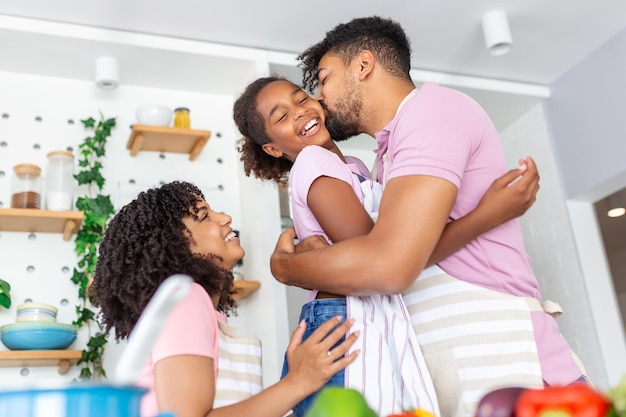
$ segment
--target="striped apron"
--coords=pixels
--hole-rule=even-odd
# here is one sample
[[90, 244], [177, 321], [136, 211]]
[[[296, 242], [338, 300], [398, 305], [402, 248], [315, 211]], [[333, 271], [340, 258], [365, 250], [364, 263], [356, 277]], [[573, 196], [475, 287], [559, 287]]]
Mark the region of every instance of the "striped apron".
[[403, 294], [415, 332], [434, 382], [442, 417], [471, 417], [475, 415], [477, 404], [484, 394], [496, 388], [508, 386], [544, 387], [530, 312], [543, 310], [540, 302], [533, 298], [518, 297], [493, 291], [453, 278], [436, 266], [423, 271], [417, 280]]
[[439, 407], [433, 383], [413, 329], [402, 296], [398, 295], [378, 295], [365, 297], [347, 296], [347, 316], [355, 319], [351, 332], [358, 331], [362, 332], [350, 351], [361, 349], [360, 355], [356, 362], [345, 369], [345, 386], [357, 390], [363, 394], [369, 405], [379, 416], [398, 414], [406, 410], [420, 408], [428, 411], [436, 416], [440, 416]]
[[262, 356], [261, 341], [253, 337], [236, 337], [236, 328], [218, 321], [219, 329], [219, 351], [218, 374], [214, 404], [214, 408], [220, 407], [236, 403], [258, 393], [262, 390]]
[[[346, 300], [347, 316], [355, 319], [351, 332], [358, 331], [362, 332], [350, 351], [361, 350], [356, 362], [345, 369], [345, 386], [355, 389], [363, 394], [370, 407], [380, 416], [399, 414], [406, 410], [418, 408], [426, 410], [439, 417], [439, 408], [434, 386], [416, 337], [402, 295], [377, 295], [365, 297], [348, 296]], [[377, 220], [379, 203], [382, 195], [382, 187], [379, 183], [368, 180], [355, 173], [361, 180], [361, 188], [364, 198], [364, 206], [374, 221]]]

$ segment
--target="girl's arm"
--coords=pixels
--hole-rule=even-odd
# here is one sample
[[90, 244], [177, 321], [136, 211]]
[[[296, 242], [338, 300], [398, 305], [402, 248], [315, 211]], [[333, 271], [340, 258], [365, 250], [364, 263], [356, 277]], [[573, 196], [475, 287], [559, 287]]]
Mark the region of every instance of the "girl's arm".
[[[447, 224], [438, 243], [432, 253], [427, 265], [433, 265], [455, 252], [483, 233], [523, 214], [534, 204], [539, 187], [539, 175], [534, 161], [530, 157], [526, 160], [521, 160], [519, 168], [513, 169], [493, 182], [475, 209], [463, 217]], [[334, 243], [369, 233], [373, 226], [373, 222], [363, 207], [349, 184], [339, 179], [328, 177], [320, 177], [311, 184], [307, 199], [309, 207], [324, 230]], [[513, 183], [520, 176], [519, 180]]]
[[[161, 360], [155, 364], [155, 388], [160, 412], [174, 412], [177, 417], [215, 417], [238, 416], [261, 417], [281, 417], [300, 401], [319, 389], [336, 373], [354, 361], [358, 357], [359, 351], [346, 355], [358, 336], [358, 332], [351, 333], [339, 346], [332, 348], [332, 357], [327, 354], [330, 348], [345, 335], [354, 321], [350, 320], [340, 324], [341, 318], [337, 317], [328, 321], [318, 328], [306, 341], [301, 342], [305, 329], [302, 322], [294, 332], [287, 349], [289, 372], [283, 379], [254, 396], [232, 405], [213, 409], [215, 382], [212, 358], [193, 355], [174, 356]], [[335, 327], [329, 335], [324, 337]]]
[[[511, 170], [493, 182], [475, 209], [463, 217], [447, 224], [440, 238], [427, 263], [430, 266], [446, 258], [480, 235], [508, 221], [523, 215], [534, 203], [539, 189], [539, 175], [535, 163], [529, 156], [527, 160], [520, 160], [520, 167]], [[514, 180], [521, 176], [518, 181], [512, 184]]]

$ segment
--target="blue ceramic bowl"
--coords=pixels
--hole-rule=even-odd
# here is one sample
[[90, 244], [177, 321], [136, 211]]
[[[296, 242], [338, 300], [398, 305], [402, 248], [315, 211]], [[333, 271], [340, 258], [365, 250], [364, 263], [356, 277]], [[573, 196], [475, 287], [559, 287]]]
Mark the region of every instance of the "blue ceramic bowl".
[[11, 350], [49, 350], [64, 349], [68, 347], [75, 341], [77, 334], [76, 328], [71, 325], [53, 322], [18, 322], [5, 325], [0, 328], [0, 339], [5, 346]]

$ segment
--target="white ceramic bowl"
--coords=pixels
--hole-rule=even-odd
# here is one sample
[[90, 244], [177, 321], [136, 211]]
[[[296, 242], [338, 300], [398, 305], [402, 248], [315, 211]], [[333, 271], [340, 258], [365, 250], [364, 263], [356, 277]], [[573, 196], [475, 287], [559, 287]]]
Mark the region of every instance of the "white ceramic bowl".
[[150, 104], [146, 105], [142, 105], [136, 109], [136, 116], [138, 124], [160, 126], [168, 126], [170, 125], [173, 113], [172, 109], [162, 105], [156, 104]]

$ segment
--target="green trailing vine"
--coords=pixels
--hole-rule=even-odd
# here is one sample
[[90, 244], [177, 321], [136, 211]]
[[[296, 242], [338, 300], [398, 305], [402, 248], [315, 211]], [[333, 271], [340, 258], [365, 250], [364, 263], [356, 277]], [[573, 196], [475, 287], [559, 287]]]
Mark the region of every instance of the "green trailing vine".
[[113, 118], [105, 119], [101, 114], [99, 122], [92, 117], [81, 121], [85, 128], [92, 131], [92, 135], [85, 138], [79, 146], [78, 172], [74, 176], [80, 186], [86, 186], [87, 194], [78, 198], [76, 203], [77, 209], [83, 212], [84, 219], [75, 239], [75, 252], [78, 256], [77, 266], [73, 272], [72, 280], [78, 287], [78, 294], [80, 302], [76, 307], [77, 319], [72, 323], [81, 329], [85, 325], [89, 330], [89, 340], [77, 365], [83, 365], [78, 379], [85, 380], [106, 377], [106, 373], [103, 367], [102, 358], [107, 340], [102, 330], [102, 326], [93, 310], [88, 290], [96, 264], [98, 245], [102, 241], [109, 219], [114, 215], [114, 209], [109, 196], [101, 194], [106, 181], [101, 172], [102, 167], [101, 159], [105, 157], [107, 139], [111, 134], [111, 129], [115, 127], [117, 121]]

